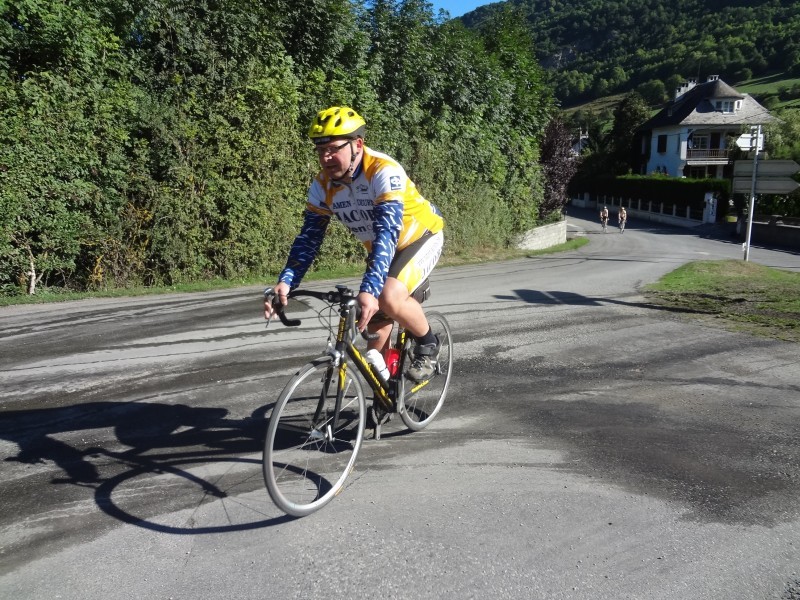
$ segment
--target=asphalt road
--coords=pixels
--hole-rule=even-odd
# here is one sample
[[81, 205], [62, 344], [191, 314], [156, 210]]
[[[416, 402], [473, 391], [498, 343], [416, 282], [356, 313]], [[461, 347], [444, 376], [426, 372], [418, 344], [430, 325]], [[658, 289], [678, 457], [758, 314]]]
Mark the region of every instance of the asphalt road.
[[[742, 258], [741, 246], [714, 231], [675, 229], [630, 221], [624, 236], [581, 218], [589, 213], [570, 211], [570, 232], [590, 236], [591, 243], [574, 252], [435, 271], [430, 307], [447, 314], [454, 332], [455, 373], [446, 406], [428, 430], [406, 436], [398, 419], [384, 427], [383, 440], [366, 442], [346, 490], [323, 510], [302, 520], [287, 519], [270, 503], [260, 476], [260, 446], [267, 410], [294, 369], [324, 349], [324, 333], [312, 310], [305, 310], [300, 330], [264, 329], [256, 287], [199, 294], [0, 308], [0, 598], [124, 599], [447, 598], [602, 599], [800, 599], [800, 353], [797, 345], [755, 338], [681, 320], [678, 315], [646, 304], [638, 288], [692, 259]], [[752, 248], [752, 261], [800, 272], [800, 255]]]

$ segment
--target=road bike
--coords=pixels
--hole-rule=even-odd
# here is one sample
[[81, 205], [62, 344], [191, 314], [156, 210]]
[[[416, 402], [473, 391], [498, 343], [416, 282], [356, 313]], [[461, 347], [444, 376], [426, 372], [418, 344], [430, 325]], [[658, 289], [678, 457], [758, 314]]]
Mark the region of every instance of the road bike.
[[619, 227], [620, 233], [624, 233], [626, 222], [624, 219], [619, 222]]
[[[388, 361], [390, 377], [385, 381], [357, 346], [360, 306], [356, 300], [357, 292], [342, 284], [331, 291], [292, 290], [288, 298], [310, 297], [322, 301], [327, 306], [319, 312], [321, 318], [327, 310], [328, 343], [324, 354], [299, 369], [283, 389], [270, 415], [263, 451], [263, 472], [267, 490], [274, 503], [287, 514], [298, 517], [306, 516], [320, 509], [340, 493], [353, 467], [364, 438], [368, 418], [374, 430], [374, 439], [380, 439], [382, 425], [395, 413], [411, 431], [418, 431], [430, 424], [443, 405], [451, 379], [453, 362], [451, 330], [445, 317], [437, 312], [427, 312], [426, 317], [440, 344], [432, 378], [418, 383], [404, 374], [411, 361], [416, 340], [404, 329], [395, 323], [387, 354], [397, 359]], [[300, 326], [300, 320], [287, 318], [283, 305], [276, 301], [271, 287], [264, 294], [285, 326]], [[419, 302], [425, 301], [431, 291], [427, 279], [413, 295]], [[368, 408], [364, 383], [373, 393], [372, 403]], [[339, 317], [337, 327], [331, 317], [337, 310]], [[375, 318], [389, 321], [388, 317], [379, 313]]]
[[607, 216], [606, 218], [601, 217], [601, 221], [602, 229], [604, 233], [607, 232], [607, 224], [608, 220]]

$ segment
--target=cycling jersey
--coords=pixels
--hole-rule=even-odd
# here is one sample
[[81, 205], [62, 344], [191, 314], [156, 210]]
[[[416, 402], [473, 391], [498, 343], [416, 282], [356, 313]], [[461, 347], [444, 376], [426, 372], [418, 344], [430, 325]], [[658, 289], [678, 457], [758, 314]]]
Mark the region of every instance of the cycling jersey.
[[444, 222], [438, 209], [421, 195], [400, 164], [387, 155], [372, 150], [364, 145], [362, 159], [349, 184], [334, 181], [321, 171], [310, 186], [303, 226], [292, 247], [286, 266], [278, 279], [293, 288], [297, 286], [312, 263], [320, 247], [331, 216], [335, 215], [365, 246], [368, 252], [367, 267], [360, 289], [378, 297], [382, 290], [395, 252], [408, 246], [427, 233], [437, 233], [443, 229]]

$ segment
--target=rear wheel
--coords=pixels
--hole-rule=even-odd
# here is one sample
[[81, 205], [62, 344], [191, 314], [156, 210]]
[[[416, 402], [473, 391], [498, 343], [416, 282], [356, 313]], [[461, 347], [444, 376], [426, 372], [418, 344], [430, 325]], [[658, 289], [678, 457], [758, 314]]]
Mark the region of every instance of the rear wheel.
[[[400, 416], [406, 426], [413, 431], [421, 430], [431, 422], [443, 405], [448, 389], [453, 366], [452, 339], [450, 328], [443, 314], [429, 311], [426, 315], [432, 331], [439, 339], [441, 343], [438, 357], [436, 362], [434, 375], [427, 381], [418, 383], [405, 377], [401, 378], [403, 389], [403, 402], [399, 409]], [[410, 351], [413, 346], [413, 342], [407, 344], [406, 348]], [[404, 363], [408, 363], [407, 356]]]
[[[263, 473], [268, 492], [276, 505], [287, 514], [299, 517], [307, 515], [321, 508], [340, 492], [348, 475], [352, 469], [362, 442], [366, 418], [366, 405], [364, 393], [358, 378], [345, 371], [345, 376], [340, 380], [340, 369], [334, 366], [329, 358], [323, 358], [306, 365], [291, 379], [277, 401], [269, 421], [263, 455]], [[338, 390], [341, 390], [341, 404], [337, 415], [335, 408]]]

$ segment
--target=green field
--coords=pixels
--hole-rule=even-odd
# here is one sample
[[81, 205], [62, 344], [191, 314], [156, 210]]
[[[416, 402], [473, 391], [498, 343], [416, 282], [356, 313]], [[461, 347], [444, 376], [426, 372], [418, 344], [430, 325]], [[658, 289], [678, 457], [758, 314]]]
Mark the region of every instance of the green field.
[[[746, 93], [754, 96], [762, 103], [771, 97], [777, 98], [781, 88], [790, 88], [800, 85], [800, 78], [787, 78], [782, 74], [775, 74], [775, 75], [757, 78], [735, 84], [735, 88], [742, 93]], [[800, 99], [795, 98], [782, 101], [779, 98], [772, 108], [800, 108]]]

